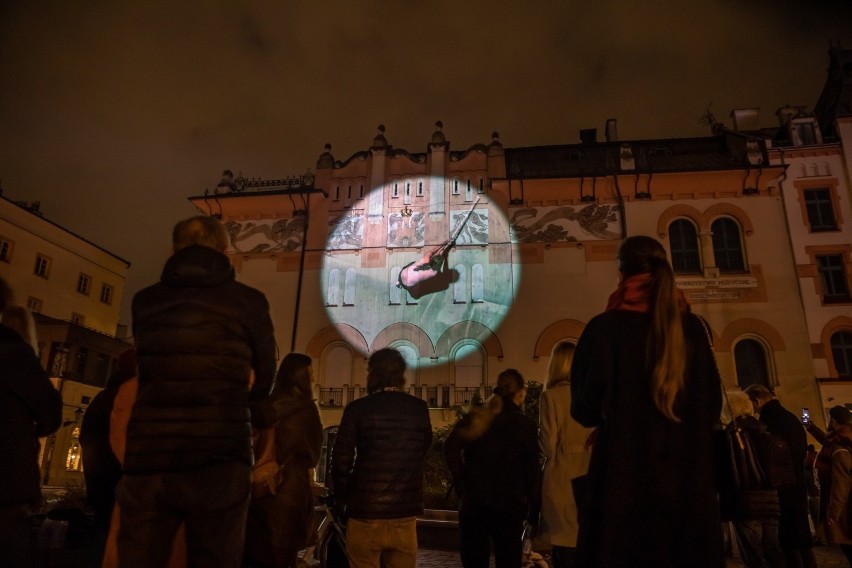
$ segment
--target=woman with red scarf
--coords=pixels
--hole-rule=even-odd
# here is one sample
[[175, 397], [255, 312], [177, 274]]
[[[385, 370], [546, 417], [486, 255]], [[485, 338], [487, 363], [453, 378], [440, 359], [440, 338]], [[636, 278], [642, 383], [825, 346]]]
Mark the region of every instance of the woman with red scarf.
[[678, 289], [664, 247], [651, 237], [637, 236], [624, 240], [617, 255], [620, 282], [604, 313], [590, 320], [577, 345], [572, 368], [572, 417], [585, 426], [598, 428], [584, 494], [576, 496], [581, 517], [577, 553], [578, 565], [588, 567], [617, 567], [717, 568], [723, 566], [720, 522], [714, 474], [713, 429], [718, 424], [721, 408], [721, 383], [702, 321], [690, 312], [689, 304]]

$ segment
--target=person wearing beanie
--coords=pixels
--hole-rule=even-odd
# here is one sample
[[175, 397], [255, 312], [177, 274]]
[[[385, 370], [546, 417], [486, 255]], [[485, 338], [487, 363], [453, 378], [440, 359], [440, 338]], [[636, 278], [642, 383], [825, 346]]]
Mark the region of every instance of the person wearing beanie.
[[771, 390], [765, 386], [754, 384], [744, 389], [759, 416], [760, 421], [766, 425], [769, 432], [782, 438], [787, 442], [792, 460], [797, 481], [793, 486], [778, 489], [781, 512], [779, 535], [787, 566], [803, 566], [807, 568], [816, 568], [816, 561], [813, 551], [813, 544], [808, 517], [808, 500], [804, 466], [807, 448], [807, 436], [803, 425], [797, 416], [782, 406]]
[[462, 565], [466, 568], [487, 568], [492, 546], [497, 566], [522, 566], [524, 521], [537, 525], [540, 508], [540, 458], [536, 423], [521, 411], [527, 392], [527, 386], [520, 372], [508, 368], [499, 375], [491, 397], [481, 406], [474, 408], [456, 424], [445, 442], [444, 451], [455, 489], [460, 498], [459, 513], [460, 548]]

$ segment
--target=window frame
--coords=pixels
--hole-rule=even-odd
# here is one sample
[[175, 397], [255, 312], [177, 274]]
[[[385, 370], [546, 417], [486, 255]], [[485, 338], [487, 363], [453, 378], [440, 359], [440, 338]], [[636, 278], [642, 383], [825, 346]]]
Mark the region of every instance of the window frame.
[[[671, 220], [667, 228], [667, 232], [672, 268], [675, 274], [680, 275], [690, 275], [703, 274], [704, 263], [701, 254], [700, 232], [698, 226], [692, 219], [685, 217], [678, 217]], [[676, 225], [682, 225], [691, 227], [694, 232], [694, 249], [688, 248], [675, 248], [675, 238], [673, 238], [672, 227]], [[679, 266], [679, 259], [676, 255], [692, 254], [694, 252], [698, 268], [686, 267]], [[685, 235], [678, 235], [678, 241]]]
[[5, 237], [0, 236], [0, 261], [10, 263], [14, 252], [15, 245], [15, 241]]
[[[93, 284], [93, 279], [91, 275], [81, 272], [80, 272], [78, 276], [77, 288], [76, 289], [77, 292], [86, 296], [90, 296], [91, 288], [92, 282]], [[82, 284], [85, 282], [85, 285]]]
[[34, 275], [45, 279], [49, 279], [52, 266], [52, 258], [41, 253], [37, 253], [35, 263], [33, 270]]
[[114, 296], [114, 286], [106, 283], [102, 283], [101, 291], [99, 298], [101, 303], [108, 305], [112, 305]]
[[[831, 305], [852, 303], [852, 286], [850, 286], [849, 275], [847, 268], [847, 260], [842, 252], [829, 252], [815, 255], [817, 273], [819, 278], [821, 293], [822, 303], [826, 305]], [[832, 259], [837, 261], [834, 266], [826, 266], [820, 261], [823, 259]], [[839, 275], [839, 278], [831, 278], [829, 277]]]
[[[843, 226], [843, 218], [838, 195], [838, 181], [835, 177], [827, 179], [824, 178], [816, 180], [800, 179], [793, 181], [798, 194], [798, 201], [800, 206], [802, 223], [808, 228], [808, 233], [818, 233], [837, 232], [842, 230]], [[811, 220], [808, 211], [808, 203], [806, 197], [806, 192], [815, 190], [828, 190], [831, 211], [834, 218], [835, 228], [821, 227], [815, 227], [811, 224]]]
[[[852, 378], [852, 330], [842, 328], [834, 331], [829, 338], [829, 347], [831, 355], [831, 363], [837, 377], [840, 378]], [[840, 336], [848, 336], [849, 343], [840, 346], [839, 348], [835, 346], [835, 337]], [[838, 361], [837, 352], [838, 349], [843, 349], [843, 353], [845, 368], [841, 369]]]
[[[714, 257], [714, 264], [722, 274], [743, 274], [749, 271], [745, 256], [743, 232], [742, 227], [737, 219], [729, 216], [720, 216], [712, 221], [710, 225], [712, 236], [712, 242]], [[716, 231], [716, 224], [732, 226], [730, 231]], [[732, 267], [728, 260], [732, 259], [735, 254], [738, 258], [740, 265]], [[736, 237], [736, 244], [727, 243], [720, 243], [719, 241], [731, 238], [732, 234]], [[720, 258], [720, 254], [725, 256]]]

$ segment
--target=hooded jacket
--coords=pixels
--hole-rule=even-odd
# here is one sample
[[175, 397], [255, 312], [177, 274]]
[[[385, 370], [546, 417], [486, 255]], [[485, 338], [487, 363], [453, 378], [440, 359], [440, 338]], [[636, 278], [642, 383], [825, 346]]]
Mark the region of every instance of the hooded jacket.
[[[124, 470], [127, 474], [184, 471], [236, 460], [251, 465], [252, 459], [249, 402], [268, 397], [274, 378], [276, 349], [268, 303], [262, 292], [235, 281], [234, 270], [225, 254], [208, 247], [190, 246], [175, 253], [166, 263], [160, 282], [137, 293], [132, 306], [134, 335], [139, 363], [139, 389], [128, 427]], [[249, 390], [253, 370], [254, 380]]]

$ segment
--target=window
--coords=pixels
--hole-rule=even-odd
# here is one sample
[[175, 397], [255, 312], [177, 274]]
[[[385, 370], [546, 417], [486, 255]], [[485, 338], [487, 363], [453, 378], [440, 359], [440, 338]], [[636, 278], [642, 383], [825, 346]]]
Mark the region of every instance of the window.
[[458, 264], [454, 268], [458, 274], [458, 278], [453, 284], [453, 303], [467, 303], [467, 275], [466, 266], [462, 264]]
[[423, 181], [419, 180], [417, 183], [417, 187], [416, 194], [417, 197], [423, 197], [424, 195]]
[[89, 295], [90, 291], [91, 283], [91, 277], [84, 273], [80, 273], [78, 279], [77, 288], [77, 292], [85, 295]]
[[399, 305], [401, 302], [401, 291], [398, 285], [399, 279], [399, 274], [401, 271], [401, 267], [396, 266], [391, 269], [389, 283], [389, 304], [394, 305]]
[[352, 197], [352, 184], [348, 185], [347, 194], [347, 199], [351, 199]]
[[36, 259], [34, 269], [34, 274], [44, 278], [48, 278], [49, 274], [51, 259], [45, 256], [39, 254]]
[[452, 191], [452, 195], [459, 195], [460, 193], [459, 184], [459, 180], [457, 179], [453, 179]]
[[107, 304], [111, 304], [113, 295], [113, 287], [107, 284], [103, 284], [101, 289], [100, 300], [103, 303]]
[[69, 357], [69, 344], [58, 342], [52, 342], [48, 368], [49, 373], [51, 377], [62, 377], [66, 371]]
[[745, 272], [745, 266], [740, 234], [740, 228], [737, 222], [732, 219], [723, 217], [714, 221], [711, 226], [714, 255], [716, 265], [722, 273], [739, 272]]
[[808, 122], [800, 123], [794, 125], [799, 140], [801, 145], [812, 145], [817, 144], [817, 139], [813, 120]]
[[40, 313], [42, 309], [43, 305], [43, 300], [33, 297], [28, 297], [27, 302], [27, 308], [32, 312], [36, 313]]
[[479, 182], [478, 193], [484, 193], [484, 179], [480, 177]]
[[85, 318], [84, 315], [74, 312], [72, 312], [71, 319], [71, 323], [78, 325], [84, 325]]
[[335, 194], [334, 201], [338, 201], [340, 198], [340, 187], [338, 184], [335, 189]]
[[830, 341], [833, 363], [839, 377], [852, 377], [852, 331], [842, 330], [832, 334]]
[[405, 183], [404, 200], [404, 204], [411, 204], [411, 185], [410, 181], [406, 181]]
[[454, 370], [454, 382], [456, 389], [456, 404], [466, 400], [471, 402], [478, 393], [478, 388], [484, 381], [484, 356], [478, 345], [468, 341], [459, 346], [452, 355]]
[[471, 298], [473, 303], [480, 303], [484, 301], [484, 272], [482, 264], [473, 264], [471, 271]]
[[338, 306], [339, 286], [339, 269], [331, 269], [328, 275], [326, 305], [329, 306]]
[[14, 242], [5, 238], [0, 237], [0, 261], [6, 262], [10, 262], [12, 254], [14, 247]]
[[347, 269], [345, 274], [344, 289], [343, 304], [346, 306], [351, 306], [355, 305], [356, 277], [356, 270], [352, 268]]
[[82, 347], [78, 347], [76, 355], [76, 364], [75, 369], [76, 373], [76, 377], [78, 380], [84, 378], [86, 373], [86, 367], [88, 359], [88, 349]]
[[399, 196], [399, 192], [398, 183], [394, 182], [392, 186], [392, 198], [398, 198]]
[[842, 303], [852, 301], [844, 263], [844, 256], [841, 254], [816, 255], [817, 267], [821, 279], [823, 294], [823, 302], [827, 304], [834, 303]]
[[672, 222], [669, 227], [669, 236], [672, 259], [672, 266], [675, 273], [701, 273], [701, 264], [698, 238], [696, 228], [690, 221], [683, 219], [679, 219]]
[[754, 339], [745, 339], [738, 342], [734, 349], [734, 354], [738, 384], [743, 390], [751, 385], [756, 384], [762, 385], [768, 388], [772, 388], [770, 382], [765, 349], [761, 343]]
[[816, 232], [837, 230], [837, 225], [834, 213], [831, 192], [828, 188], [816, 188], [814, 189], [805, 189], [803, 193], [808, 221], [811, 231]]
[[473, 193], [472, 189], [471, 180], [467, 178], [466, 183], [465, 202], [469, 202], [473, 201]]
[[82, 471], [81, 448], [79, 441], [80, 433], [80, 427], [78, 426], [73, 429], [71, 437], [71, 443], [69, 447], [66, 459], [66, 465], [65, 467], [66, 471]]

